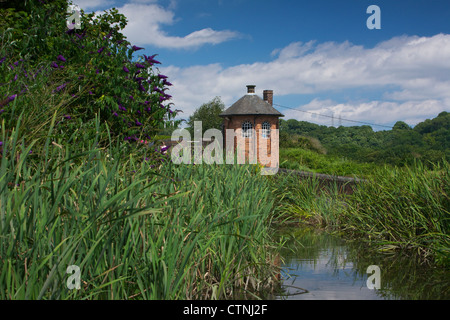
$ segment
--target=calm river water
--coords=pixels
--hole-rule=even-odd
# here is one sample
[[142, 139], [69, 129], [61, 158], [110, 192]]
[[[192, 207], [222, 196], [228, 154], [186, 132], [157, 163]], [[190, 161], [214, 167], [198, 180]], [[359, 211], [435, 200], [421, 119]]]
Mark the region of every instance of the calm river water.
[[[294, 239], [281, 254], [284, 260], [282, 274], [282, 293], [276, 299], [315, 300], [327, 300], [331, 299], [348, 300], [410, 299], [414, 300], [443, 299], [450, 299], [450, 269], [427, 266], [420, 264], [416, 258], [399, 253], [389, 253], [369, 254], [363, 246], [345, 242], [338, 238], [329, 234], [301, 228], [289, 231]], [[367, 268], [374, 265], [379, 267], [380, 273], [380, 289], [369, 289], [367, 282], [372, 273], [367, 273]]]

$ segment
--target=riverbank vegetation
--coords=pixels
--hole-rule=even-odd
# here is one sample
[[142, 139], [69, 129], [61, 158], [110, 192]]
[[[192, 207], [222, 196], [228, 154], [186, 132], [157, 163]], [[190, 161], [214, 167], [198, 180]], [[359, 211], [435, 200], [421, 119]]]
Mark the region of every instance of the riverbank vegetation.
[[384, 166], [374, 170], [366, 181], [354, 185], [352, 194], [341, 194], [336, 183], [323, 183], [317, 178], [299, 178], [293, 175], [277, 179], [279, 199], [284, 211], [290, 215], [292, 221], [314, 225], [338, 233], [346, 239], [365, 242], [375, 250], [388, 251], [419, 252], [422, 257], [426, 261], [448, 266], [450, 262], [450, 164], [445, 161], [441, 164], [436, 164], [431, 170], [418, 161], [415, 165], [400, 168]]
[[[253, 166], [176, 166], [165, 160], [155, 167], [140, 154], [130, 154], [128, 148], [119, 143], [107, 148], [96, 147], [96, 140], [82, 140], [77, 144], [58, 145], [51, 143], [51, 130], [44, 146], [45, 157], [37, 160], [21, 142], [20, 131], [12, 130], [12, 136], [3, 135], [3, 146], [10, 156], [3, 154], [0, 173], [0, 225], [2, 241], [0, 247], [0, 299], [223, 299], [237, 297], [255, 298], [262, 292], [276, 288], [275, 277], [279, 269], [275, 259], [281, 245], [275, 242], [271, 228], [274, 199], [268, 180], [263, 178]], [[80, 267], [81, 290], [70, 290], [66, 283], [68, 279], [67, 268], [73, 265]]]
[[392, 130], [375, 132], [369, 127], [327, 127], [294, 120], [281, 121], [280, 130], [280, 165], [285, 168], [332, 175], [355, 177], [365, 180], [352, 185], [353, 192], [349, 194], [341, 193], [337, 183], [330, 182], [324, 183], [318, 178], [299, 178], [295, 176], [289, 176], [278, 180], [283, 209], [291, 215], [295, 220], [336, 231], [345, 238], [365, 242], [376, 250], [387, 251], [419, 252], [424, 261], [450, 266], [450, 166], [448, 161], [450, 129], [450, 113], [442, 112], [436, 118], [425, 121], [412, 128], [399, 121]]
[[[28, 2], [0, 10], [3, 22], [0, 28], [1, 165], [0, 170], [0, 299], [224, 299], [240, 297], [255, 298], [276, 287], [276, 276], [279, 271], [277, 252], [281, 245], [272, 236], [274, 197], [268, 180], [263, 178], [254, 166], [175, 166], [158, 142], [158, 137], [167, 133], [163, 129], [176, 126], [168, 92], [171, 82], [158, 71], [156, 55], [136, 57], [136, 52], [143, 49], [129, 43], [120, 32], [126, 25], [126, 18], [113, 9], [99, 16], [81, 14], [81, 29], [67, 28], [67, 0]], [[76, 266], [80, 273], [75, 275], [69, 266]]]

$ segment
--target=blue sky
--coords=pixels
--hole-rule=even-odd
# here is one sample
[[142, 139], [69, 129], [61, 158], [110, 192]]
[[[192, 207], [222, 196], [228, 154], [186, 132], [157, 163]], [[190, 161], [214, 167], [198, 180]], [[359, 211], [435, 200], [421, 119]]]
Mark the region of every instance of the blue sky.
[[[440, 111], [450, 111], [450, 0], [317, 0], [313, 1], [283, 0], [135, 0], [124, 1], [104, 0], [73, 0], [87, 11], [101, 11], [114, 7], [127, 16], [129, 24], [123, 32], [133, 44], [145, 47], [141, 54], [156, 54], [162, 63], [160, 69], [174, 85], [170, 91], [177, 109], [184, 110], [180, 118], [186, 118], [200, 105], [219, 95], [228, 107], [245, 94], [247, 84], [254, 84], [260, 96], [265, 88], [274, 90], [274, 102], [287, 119], [303, 120], [326, 125], [358, 125], [345, 119], [391, 126], [397, 121], [404, 121], [412, 126], [428, 118], [434, 118]], [[366, 22], [372, 13], [365, 12], [370, 5], [377, 5], [381, 11], [381, 29], [368, 30]], [[326, 115], [329, 117], [315, 116], [310, 113]], [[375, 131], [387, 128], [374, 126]], [[280, 106], [307, 111], [300, 112]]]

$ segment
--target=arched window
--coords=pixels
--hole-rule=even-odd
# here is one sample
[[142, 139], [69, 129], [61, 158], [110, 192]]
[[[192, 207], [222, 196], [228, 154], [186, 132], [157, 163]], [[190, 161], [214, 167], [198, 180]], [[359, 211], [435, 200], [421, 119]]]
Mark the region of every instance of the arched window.
[[270, 138], [271, 126], [272, 125], [268, 122], [263, 122], [262, 127], [262, 137], [268, 139]]
[[252, 131], [253, 127], [251, 122], [247, 121], [245, 121], [242, 125], [242, 137], [247, 138], [252, 138]]

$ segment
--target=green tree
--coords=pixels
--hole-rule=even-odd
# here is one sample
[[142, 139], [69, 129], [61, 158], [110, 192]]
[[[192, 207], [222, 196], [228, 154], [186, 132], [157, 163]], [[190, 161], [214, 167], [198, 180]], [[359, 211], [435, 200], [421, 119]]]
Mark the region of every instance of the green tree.
[[[169, 101], [171, 96], [166, 92], [172, 84], [168, 81], [166, 76], [159, 73], [157, 66], [160, 62], [155, 60], [155, 56], [137, 56], [138, 51], [144, 49], [130, 44], [121, 32], [127, 24], [127, 19], [114, 8], [107, 11], [100, 15], [81, 13], [81, 29], [68, 29], [67, 24], [67, 0], [32, 0], [24, 2], [24, 11], [14, 12], [23, 7], [0, 8], [0, 17], [5, 17], [0, 26], [0, 97], [5, 100], [0, 101], [0, 120], [5, 119], [7, 127], [13, 125], [21, 112], [25, 113], [22, 131], [27, 138], [35, 136], [35, 127], [47, 132], [43, 124], [57, 111], [58, 129], [54, 131], [64, 138], [63, 126], [69, 136], [83, 124], [94, 123], [95, 116], [100, 116], [101, 122], [108, 125], [112, 138], [134, 142], [144, 139], [152, 139], [164, 126], [164, 122], [175, 118], [176, 112], [171, 110]], [[28, 15], [34, 18], [25, 19]]]
[[220, 97], [215, 97], [214, 99], [200, 106], [189, 118], [187, 122], [188, 126], [188, 130], [193, 136], [194, 130], [194, 121], [202, 121], [202, 135], [206, 131], [210, 129], [222, 130], [223, 119], [219, 115], [225, 110], [225, 105], [222, 101]]

